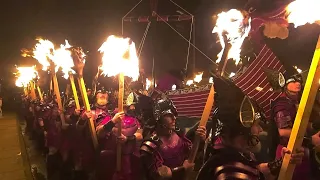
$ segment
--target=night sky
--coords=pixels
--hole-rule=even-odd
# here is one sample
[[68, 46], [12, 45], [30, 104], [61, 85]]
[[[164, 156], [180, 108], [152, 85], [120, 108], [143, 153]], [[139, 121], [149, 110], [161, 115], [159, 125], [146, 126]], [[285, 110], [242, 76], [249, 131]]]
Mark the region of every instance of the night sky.
[[[0, 20], [1, 24], [0, 33], [0, 76], [5, 81], [14, 82], [12, 74], [15, 64], [22, 65], [33, 65], [36, 61], [31, 59], [27, 59], [20, 56], [20, 49], [25, 48], [32, 48], [36, 42], [34, 39], [39, 36], [50, 40], [56, 44], [64, 43], [64, 39], [68, 39], [71, 45], [83, 47], [88, 53], [86, 72], [86, 79], [90, 80], [95, 73], [100, 60], [100, 55], [97, 50], [110, 34], [121, 35], [121, 18], [140, 0], [26, 0], [10, 0], [0, 6]], [[146, 40], [142, 54], [141, 65], [149, 76], [151, 75], [152, 59], [154, 55], [158, 73], [164, 72], [172, 67], [181, 68], [185, 67], [187, 49], [188, 43], [181, 38], [164, 23], [158, 23], [152, 25]], [[212, 15], [216, 14], [225, 9], [243, 7], [246, 2], [245, 0], [176, 0], [174, 1], [195, 15], [196, 21], [196, 45], [211, 58], [215, 60], [220, 47], [215, 43], [217, 39], [216, 36], [211, 34], [213, 26]], [[297, 65], [304, 70], [309, 66], [320, 29], [318, 25], [306, 25], [306, 26], [290, 30], [290, 37], [285, 40], [266, 40], [268, 44], [285, 64]], [[125, 23], [125, 36], [129, 36], [135, 41], [138, 47], [147, 24], [141, 23]], [[158, 14], [163, 15], [176, 15], [179, 8], [176, 7], [167, 0], [160, 0], [158, 7]], [[213, 67], [209, 60], [204, 57], [200, 53], [196, 53], [196, 70], [208, 70], [209, 67]], [[135, 16], [150, 15], [150, 11], [149, 0], [144, 0], [137, 9], [132, 12], [129, 16]], [[186, 37], [188, 37], [190, 29], [190, 21], [186, 22], [175, 22], [170, 24]], [[262, 7], [267, 8], [272, 8], [267, 3]], [[193, 58], [191, 53], [190, 61]], [[265, 2], [270, 2], [265, 0], [261, 0]]]

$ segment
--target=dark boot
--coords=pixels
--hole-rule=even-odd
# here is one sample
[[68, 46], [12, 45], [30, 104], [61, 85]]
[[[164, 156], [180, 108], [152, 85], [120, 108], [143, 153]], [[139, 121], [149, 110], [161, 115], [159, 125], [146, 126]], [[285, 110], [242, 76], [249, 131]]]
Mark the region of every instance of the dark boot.
[[73, 180], [88, 180], [88, 176], [86, 172], [84, 171], [74, 171], [74, 175]]
[[46, 180], [45, 176], [43, 174], [39, 173], [37, 167], [32, 167], [32, 174], [33, 180]]
[[61, 180], [71, 180], [72, 178], [73, 172], [73, 168], [72, 163], [68, 160], [65, 162], [63, 162], [60, 170], [60, 176]]
[[47, 160], [46, 164], [47, 172], [47, 179], [50, 180], [56, 180], [58, 178], [59, 180], [59, 174], [61, 159], [59, 154], [57, 153], [53, 154], [55, 155], [47, 155]]

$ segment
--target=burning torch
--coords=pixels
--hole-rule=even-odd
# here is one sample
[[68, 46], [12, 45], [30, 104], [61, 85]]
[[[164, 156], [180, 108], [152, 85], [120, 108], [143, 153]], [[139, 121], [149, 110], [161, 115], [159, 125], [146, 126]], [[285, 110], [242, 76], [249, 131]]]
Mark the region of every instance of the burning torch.
[[[119, 75], [119, 82], [118, 105], [118, 111], [121, 112], [123, 111], [124, 86], [124, 76], [130, 77], [134, 81], [138, 80], [139, 74], [139, 61], [136, 52], [135, 44], [128, 38], [124, 38], [118, 37], [112, 35], [108, 37], [107, 41], [103, 43], [99, 50], [102, 54], [103, 53], [101, 70], [103, 75], [110, 76], [115, 76]], [[117, 171], [120, 172], [121, 168], [121, 145], [122, 144], [118, 143], [117, 148]], [[118, 136], [121, 136], [122, 131], [121, 130], [121, 122], [118, 126]]]

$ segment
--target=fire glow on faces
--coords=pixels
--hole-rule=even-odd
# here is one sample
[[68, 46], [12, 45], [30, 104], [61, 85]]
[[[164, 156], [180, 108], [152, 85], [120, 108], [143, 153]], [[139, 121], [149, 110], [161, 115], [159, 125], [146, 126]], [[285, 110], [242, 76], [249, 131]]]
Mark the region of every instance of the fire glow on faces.
[[288, 83], [286, 87], [288, 91], [295, 93], [299, 93], [301, 90], [301, 83], [296, 81], [297, 82], [290, 82], [289, 85]]
[[108, 94], [106, 93], [98, 93], [96, 96], [96, 101], [98, 105], [103, 106], [107, 104], [108, 102]]
[[162, 123], [163, 127], [164, 127], [170, 130], [175, 130], [176, 124], [176, 119], [174, 115], [170, 114], [165, 114], [167, 115], [164, 115], [162, 119]]
[[259, 137], [260, 133], [263, 131], [261, 126], [259, 124], [259, 120], [256, 120], [252, 126], [251, 129], [251, 134], [252, 134], [250, 139], [248, 141], [248, 148], [250, 152], [257, 153], [261, 151], [261, 143]]

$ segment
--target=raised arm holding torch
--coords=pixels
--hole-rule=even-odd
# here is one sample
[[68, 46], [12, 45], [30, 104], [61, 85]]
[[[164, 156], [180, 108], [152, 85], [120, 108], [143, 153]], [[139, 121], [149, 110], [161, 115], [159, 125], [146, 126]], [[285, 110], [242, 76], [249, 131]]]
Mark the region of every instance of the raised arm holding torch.
[[[320, 36], [319, 36], [312, 61], [310, 66], [308, 75], [300, 102], [291, 132], [289, 140], [287, 147], [291, 152], [295, 152], [299, 148], [300, 148], [304, 139], [308, 125], [310, 116], [319, 86], [320, 72]], [[296, 27], [304, 25], [308, 23], [312, 24], [313, 23], [320, 24], [320, 13], [317, 13], [320, 6], [320, 1], [316, 0], [297, 0], [287, 5], [287, 17], [288, 23], [293, 23]], [[278, 179], [281, 180], [291, 180], [293, 177], [293, 175], [296, 165], [290, 163], [290, 155], [288, 154], [284, 156], [282, 165]], [[311, 145], [316, 145], [312, 139], [311, 141]]]
[[69, 78], [71, 87], [73, 94], [75, 102], [76, 108], [78, 110], [80, 110], [80, 106], [78, 97], [77, 92], [74, 81], [74, 77], [73, 74], [75, 73], [72, 69], [74, 66], [74, 64], [72, 56], [72, 52], [69, 50], [71, 47], [71, 46], [66, 39], [65, 41], [65, 45], [61, 45], [60, 49], [56, 50], [55, 53], [54, 57], [54, 61], [58, 68], [62, 68], [61, 69], [64, 74], [64, 78], [67, 79]]
[[[85, 110], [87, 111], [85, 112], [90, 112], [91, 110], [89, 102], [88, 97], [86, 90], [86, 88], [83, 77], [83, 70], [85, 63], [85, 55], [83, 51], [80, 47], [76, 48], [72, 48], [72, 59], [73, 57], [74, 68], [77, 72], [78, 76], [78, 80], [80, 91], [82, 98]], [[89, 122], [89, 126], [92, 140], [94, 148], [97, 150], [98, 148], [98, 144], [97, 135], [95, 130], [95, 126], [94, 119], [91, 117]]]
[[[109, 36], [106, 42], [100, 47], [99, 51], [103, 53], [102, 64], [101, 69], [103, 74], [107, 76], [117, 76], [118, 74], [119, 80], [118, 107], [118, 112], [123, 112], [124, 83], [124, 76], [131, 77], [134, 81], [138, 79], [139, 73], [139, 63], [138, 58], [136, 52], [135, 44], [128, 38], [124, 38], [113, 36]], [[117, 148], [117, 171], [120, 172], [121, 170], [121, 154], [122, 152], [120, 143], [118, 143]], [[120, 138], [122, 134], [121, 123], [118, 123], [118, 135]]]
[[46, 71], [48, 70], [50, 71], [53, 83], [53, 87], [55, 95], [56, 95], [58, 107], [60, 111], [59, 113], [63, 129], [64, 127], [65, 129], [67, 125], [65, 121], [65, 117], [63, 113], [63, 107], [61, 99], [59, 87], [57, 78], [56, 73], [57, 68], [55, 62], [54, 62], [57, 58], [54, 53], [55, 53], [54, 44], [48, 40], [39, 39], [37, 43], [33, 52], [33, 57], [43, 66], [42, 70]]

